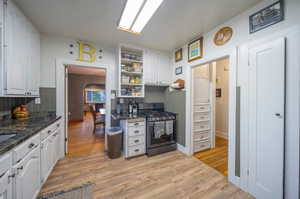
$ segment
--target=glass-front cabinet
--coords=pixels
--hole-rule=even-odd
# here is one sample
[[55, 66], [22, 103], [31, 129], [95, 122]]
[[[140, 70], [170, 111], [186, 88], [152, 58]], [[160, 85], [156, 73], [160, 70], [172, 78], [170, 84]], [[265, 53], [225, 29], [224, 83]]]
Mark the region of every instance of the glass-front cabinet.
[[144, 62], [143, 63], [144, 57], [144, 50], [130, 46], [124, 45], [120, 45], [118, 50], [119, 52], [119, 62], [118, 60], [119, 68], [118, 66], [119, 70], [118, 96], [121, 97], [144, 97], [144, 74], [143, 70]]

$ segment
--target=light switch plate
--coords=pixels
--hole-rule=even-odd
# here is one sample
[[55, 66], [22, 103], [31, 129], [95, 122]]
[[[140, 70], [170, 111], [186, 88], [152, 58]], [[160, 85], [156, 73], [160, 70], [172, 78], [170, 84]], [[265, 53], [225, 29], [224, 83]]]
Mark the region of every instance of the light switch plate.
[[35, 98], [35, 104], [41, 104], [41, 102], [40, 98]]

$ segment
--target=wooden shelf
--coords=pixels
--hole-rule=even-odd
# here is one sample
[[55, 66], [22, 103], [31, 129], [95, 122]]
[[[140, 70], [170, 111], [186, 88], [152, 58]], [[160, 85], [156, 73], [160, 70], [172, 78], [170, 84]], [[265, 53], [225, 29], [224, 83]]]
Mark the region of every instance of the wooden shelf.
[[140, 75], [140, 76], [144, 74], [141, 72], [131, 72], [125, 71], [121, 71], [122, 74], [133, 75]]
[[121, 86], [143, 86], [143, 84], [130, 84], [132, 83], [124, 84], [122, 82]]
[[141, 61], [129, 59], [122, 58], [121, 61], [121, 62], [128, 63], [139, 63], [143, 64], [143, 61]]

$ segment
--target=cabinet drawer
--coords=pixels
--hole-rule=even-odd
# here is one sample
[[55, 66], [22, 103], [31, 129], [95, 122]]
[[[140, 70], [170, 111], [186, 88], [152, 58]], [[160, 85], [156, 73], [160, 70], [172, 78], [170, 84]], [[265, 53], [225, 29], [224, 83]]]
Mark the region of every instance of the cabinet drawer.
[[0, 177], [11, 168], [12, 161], [12, 157], [11, 153], [7, 153], [9, 154], [6, 154], [0, 157]]
[[205, 131], [201, 132], [202, 131], [198, 132], [195, 132], [194, 134], [194, 138], [195, 142], [197, 140], [206, 140], [210, 138], [209, 131]]
[[194, 122], [201, 121], [206, 121], [210, 120], [210, 116], [209, 112], [198, 112], [200, 113], [195, 113], [194, 116]]
[[210, 129], [210, 122], [208, 121], [204, 121], [200, 122], [195, 122], [194, 124], [194, 128], [193, 126], [194, 131], [205, 131]]
[[40, 141], [40, 134], [38, 134], [29, 139], [19, 146], [14, 149], [13, 152], [13, 164], [14, 164], [18, 162], [23, 159], [26, 155], [39, 145]]
[[143, 126], [145, 126], [145, 120], [143, 119], [137, 119], [135, 120], [128, 120], [128, 127]]
[[206, 140], [202, 141], [194, 141], [194, 152], [198, 152], [206, 149], [209, 149], [211, 145], [209, 140]]
[[130, 137], [128, 139], [128, 145], [129, 147], [132, 146], [143, 144], [145, 143], [145, 134], [144, 136], [140, 136]]
[[145, 145], [143, 144], [144, 145], [139, 145], [128, 147], [128, 157], [131, 157], [144, 154], [145, 152]]
[[208, 112], [210, 109], [210, 105], [209, 104], [205, 104], [203, 105], [194, 105], [194, 112]]
[[145, 126], [136, 126], [132, 127], [129, 127], [128, 130], [128, 135], [131, 136], [140, 136], [145, 134]]
[[48, 127], [41, 131], [41, 140], [44, 140], [45, 139], [50, 135], [56, 131], [56, 129], [58, 129], [59, 128], [61, 124], [61, 120], [58, 121], [52, 124]]

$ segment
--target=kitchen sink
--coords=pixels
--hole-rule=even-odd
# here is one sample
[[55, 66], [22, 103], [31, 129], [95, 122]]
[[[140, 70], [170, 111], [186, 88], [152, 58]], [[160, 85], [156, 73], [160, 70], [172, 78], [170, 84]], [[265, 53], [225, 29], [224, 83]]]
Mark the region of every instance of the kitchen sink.
[[13, 134], [4, 134], [0, 135], [0, 142], [2, 142], [7, 140], [17, 135], [16, 133], [11, 133]]

